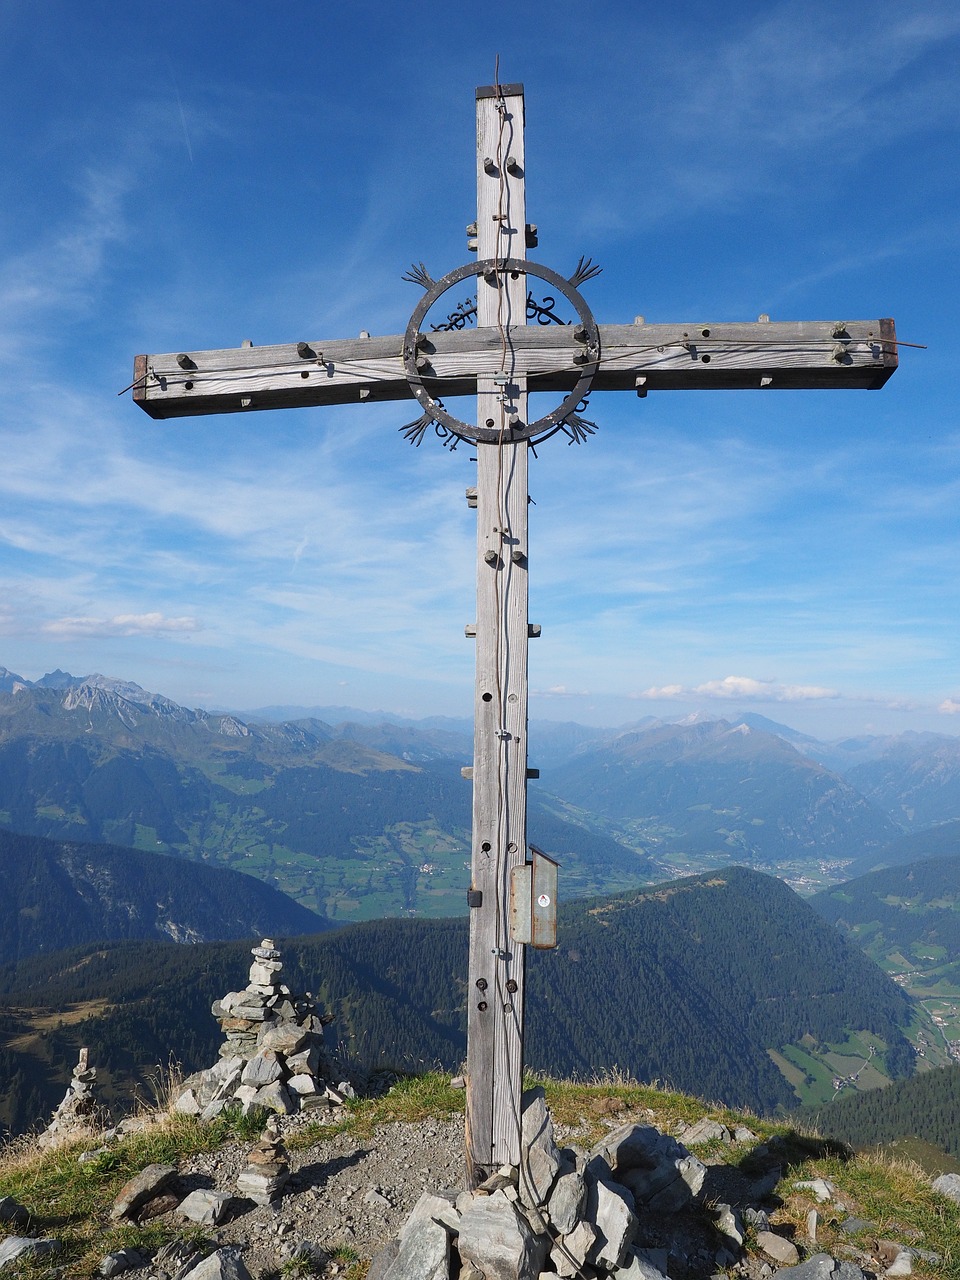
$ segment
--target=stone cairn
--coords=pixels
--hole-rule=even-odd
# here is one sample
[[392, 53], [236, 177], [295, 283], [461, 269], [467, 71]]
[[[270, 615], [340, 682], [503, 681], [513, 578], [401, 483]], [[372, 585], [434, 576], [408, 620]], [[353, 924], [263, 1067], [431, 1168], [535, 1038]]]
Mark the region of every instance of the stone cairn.
[[94, 1084], [97, 1074], [96, 1069], [89, 1065], [89, 1050], [85, 1047], [80, 1050], [78, 1064], [73, 1068], [72, 1077], [65, 1095], [55, 1111], [50, 1123], [38, 1140], [41, 1147], [48, 1147], [90, 1128], [96, 1122], [98, 1109], [94, 1091]]
[[281, 980], [282, 961], [272, 939], [265, 939], [254, 949], [248, 984], [242, 992], [230, 992], [213, 1003], [212, 1010], [225, 1036], [216, 1066], [189, 1077], [174, 1103], [174, 1110], [209, 1120], [216, 1116], [230, 1103], [239, 1103], [245, 1115], [259, 1106], [284, 1115], [343, 1101], [343, 1093], [330, 1085], [331, 1068], [324, 1050], [322, 1020], [310, 994], [295, 996]]
[[[425, 1193], [398, 1234], [373, 1261], [367, 1280], [512, 1280], [607, 1276], [614, 1280], [665, 1280], [667, 1251], [634, 1247], [641, 1214], [671, 1214], [694, 1206], [702, 1190], [707, 1167], [675, 1139], [651, 1126], [628, 1124], [613, 1132], [590, 1153], [573, 1147], [558, 1150], [542, 1088], [524, 1094], [522, 1118], [522, 1167], [503, 1166], [475, 1191]], [[717, 1206], [729, 1212], [729, 1222], [719, 1213], [717, 1229], [730, 1235], [730, 1262], [734, 1261], [743, 1241], [742, 1226], [728, 1206]]]
[[279, 1198], [289, 1177], [289, 1166], [287, 1162], [287, 1154], [280, 1135], [279, 1118], [275, 1113], [268, 1119], [260, 1139], [251, 1149], [247, 1157], [247, 1164], [237, 1178], [236, 1186], [239, 1194], [261, 1205], [269, 1205]]

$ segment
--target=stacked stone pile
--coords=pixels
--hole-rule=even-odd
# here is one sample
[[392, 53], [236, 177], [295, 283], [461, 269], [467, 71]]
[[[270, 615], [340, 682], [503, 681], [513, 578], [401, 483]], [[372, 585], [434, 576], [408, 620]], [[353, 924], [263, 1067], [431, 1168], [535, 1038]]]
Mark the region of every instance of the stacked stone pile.
[[613, 1276], [618, 1280], [663, 1280], [667, 1259], [664, 1250], [635, 1248], [642, 1213], [673, 1213], [695, 1205], [703, 1186], [707, 1167], [677, 1141], [650, 1126], [627, 1124], [612, 1133], [590, 1153], [574, 1147], [558, 1150], [541, 1088], [525, 1094], [522, 1118], [522, 1167], [503, 1166], [474, 1192], [425, 1193], [397, 1237], [373, 1262], [369, 1280], [439, 1280], [459, 1276], [460, 1280], [517, 1280], [523, 1277]]
[[96, 1122], [98, 1109], [94, 1089], [97, 1074], [96, 1069], [89, 1065], [89, 1052], [87, 1048], [82, 1048], [65, 1095], [55, 1111], [50, 1123], [38, 1140], [40, 1147], [48, 1147], [88, 1129]]
[[274, 1202], [281, 1196], [285, 1185], [289, 1178], [289, 1169], [286, 1152], [280, 1134], [278, 1117], [271, 1116], [258, 1143], [253, 1146], [247, 1156], [247, 1165], [237, 1178], [236, 1187], [241, 1195], [261, 1205], [268, 1205]]
[[252, 950], [253, 960], [245, 990], [228, 993], [211, 1006], [225, 1036], [217, 1065], [188, 1079], [174, 1104], [176, 1110], [210, 1120], [230, 1102], [240, 1103], [245, 1113], [259, 1106], [285, 1115], [342, 1100], [342, 1092], [330, 1087], [331, 1069], [324, 1049], [322, 1020], [310, 993], [297, 997], [281, 979], [282, 960], [271, 939], [265, 939]]

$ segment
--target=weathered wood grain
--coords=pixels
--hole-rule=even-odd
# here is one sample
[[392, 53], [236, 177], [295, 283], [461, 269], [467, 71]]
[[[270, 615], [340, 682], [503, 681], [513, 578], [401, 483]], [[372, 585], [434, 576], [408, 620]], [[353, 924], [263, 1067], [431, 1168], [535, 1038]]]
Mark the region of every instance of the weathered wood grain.
[[[467, 1178], [474, 1186], [499, 1164], [520, 1162], [520, 1099], [523, 1070], [524, 948], [511, 940], [509, 924], [510, 870], [526, 858], [528, 570], [528, 445], [507, 440], [477, 446], [477, 604], [472, 863], [471, 885], [482, 894], [482, 904], [471, 911], [467, 1067]], [[499, 99], [477, 96], [478, 251], [482, 260], [525, 256], [525, 196], [523, 176], [523, 92]], [[527, 416], [526, 379], [516, 356], [526, 318], [526, 282], [500, 275], [494, 284], [478, 278], [478, 326], [496, 337], [476, 378], [478, 423], [506, 433], [511, 415]]]
[[[766, 378], [770, 389], [829, 388], [872, 389], [882, 386], [897, 368], [896, 332], [892, 319], [845, 322], [845, 339], [835, 338], [836, 321], [698, 324], [600, 325], [601, 359], [594, 390], [633, 390], [638, 376], [647, 376], [647, 391], [695, 389], [759, 389]], [[134, 400], [154, 419], [358, 402], [365, 391], [374, 400], [412, 400], [401, 359], [402, 335], [308, 343], [321, 359], [303, 359], [294, 345], [138, 356], [135, 366]], [[434, 396], [473, 394], [480, 379], [496, 374], [502, 361], [502, 336], [495, 322], [478, 328], [426, 335], [430, 372], [424, 381]], [[563, 326], [524, 326], [514, 318], [510, 352], [513, 370], [526, 377], [530, 391], [569, 391], [577, 378], [573, 357], [580, 349]], [[184, 371], [177, 362], [177, 354], [186, 354], [197, 368]], [[478, 302], [495, 289], [479, 279]]]

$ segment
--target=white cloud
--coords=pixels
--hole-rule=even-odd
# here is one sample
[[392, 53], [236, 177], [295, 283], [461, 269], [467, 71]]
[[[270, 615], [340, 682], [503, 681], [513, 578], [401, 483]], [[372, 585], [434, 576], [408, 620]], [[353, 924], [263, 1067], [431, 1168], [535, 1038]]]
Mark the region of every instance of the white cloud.
[[591, 696], [588, 689], [574, 690], [569, 689], [564, 685], [556, 685], [543, 689], [530, 689], [530, 696], [538, 698], [574, 698], [587, 697]]
[[938, 711], [943, 714], [953, 715], [954, 714], [960, 714], [960, 701], [952, 698], [948, 698], [941, 703], [938, 707]]
[[184, 632], [195, 632], [201, 629], [196, 619], [191, 617], [166, 617], [157, 611], [143, 614], [120, 614], [108, 619], [93, 617], [66, 617], [46, 623], [42, 629], [45, 633], [66, 637], [95, 637], [151, 635]]
[[630, 696], [637, 699], [652, 700], [698, 698], [792, 703], [816, 700], [835, 699], [841, 696], [837, 690], [819, 686], [788, 685], [741, 676], [731, 676], [690, 687], [675, 684], [649, 688], [642, 692]]

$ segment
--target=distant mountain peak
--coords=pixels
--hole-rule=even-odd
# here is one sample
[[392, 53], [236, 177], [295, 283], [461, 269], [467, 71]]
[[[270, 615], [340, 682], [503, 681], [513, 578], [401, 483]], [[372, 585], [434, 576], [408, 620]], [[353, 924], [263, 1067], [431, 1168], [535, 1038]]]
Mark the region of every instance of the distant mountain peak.
[[224, 736], [233, 737], [248, 737], [252, 734], [250, 728], [242, 721], [231, 715], [222, 715], [219, 719], [217, 732]]
[[54, 671], [47, 673], [35, 682], [26, 682], [36, 688], [63, 689], [79, 682], [78, 678], [58, 668]]

